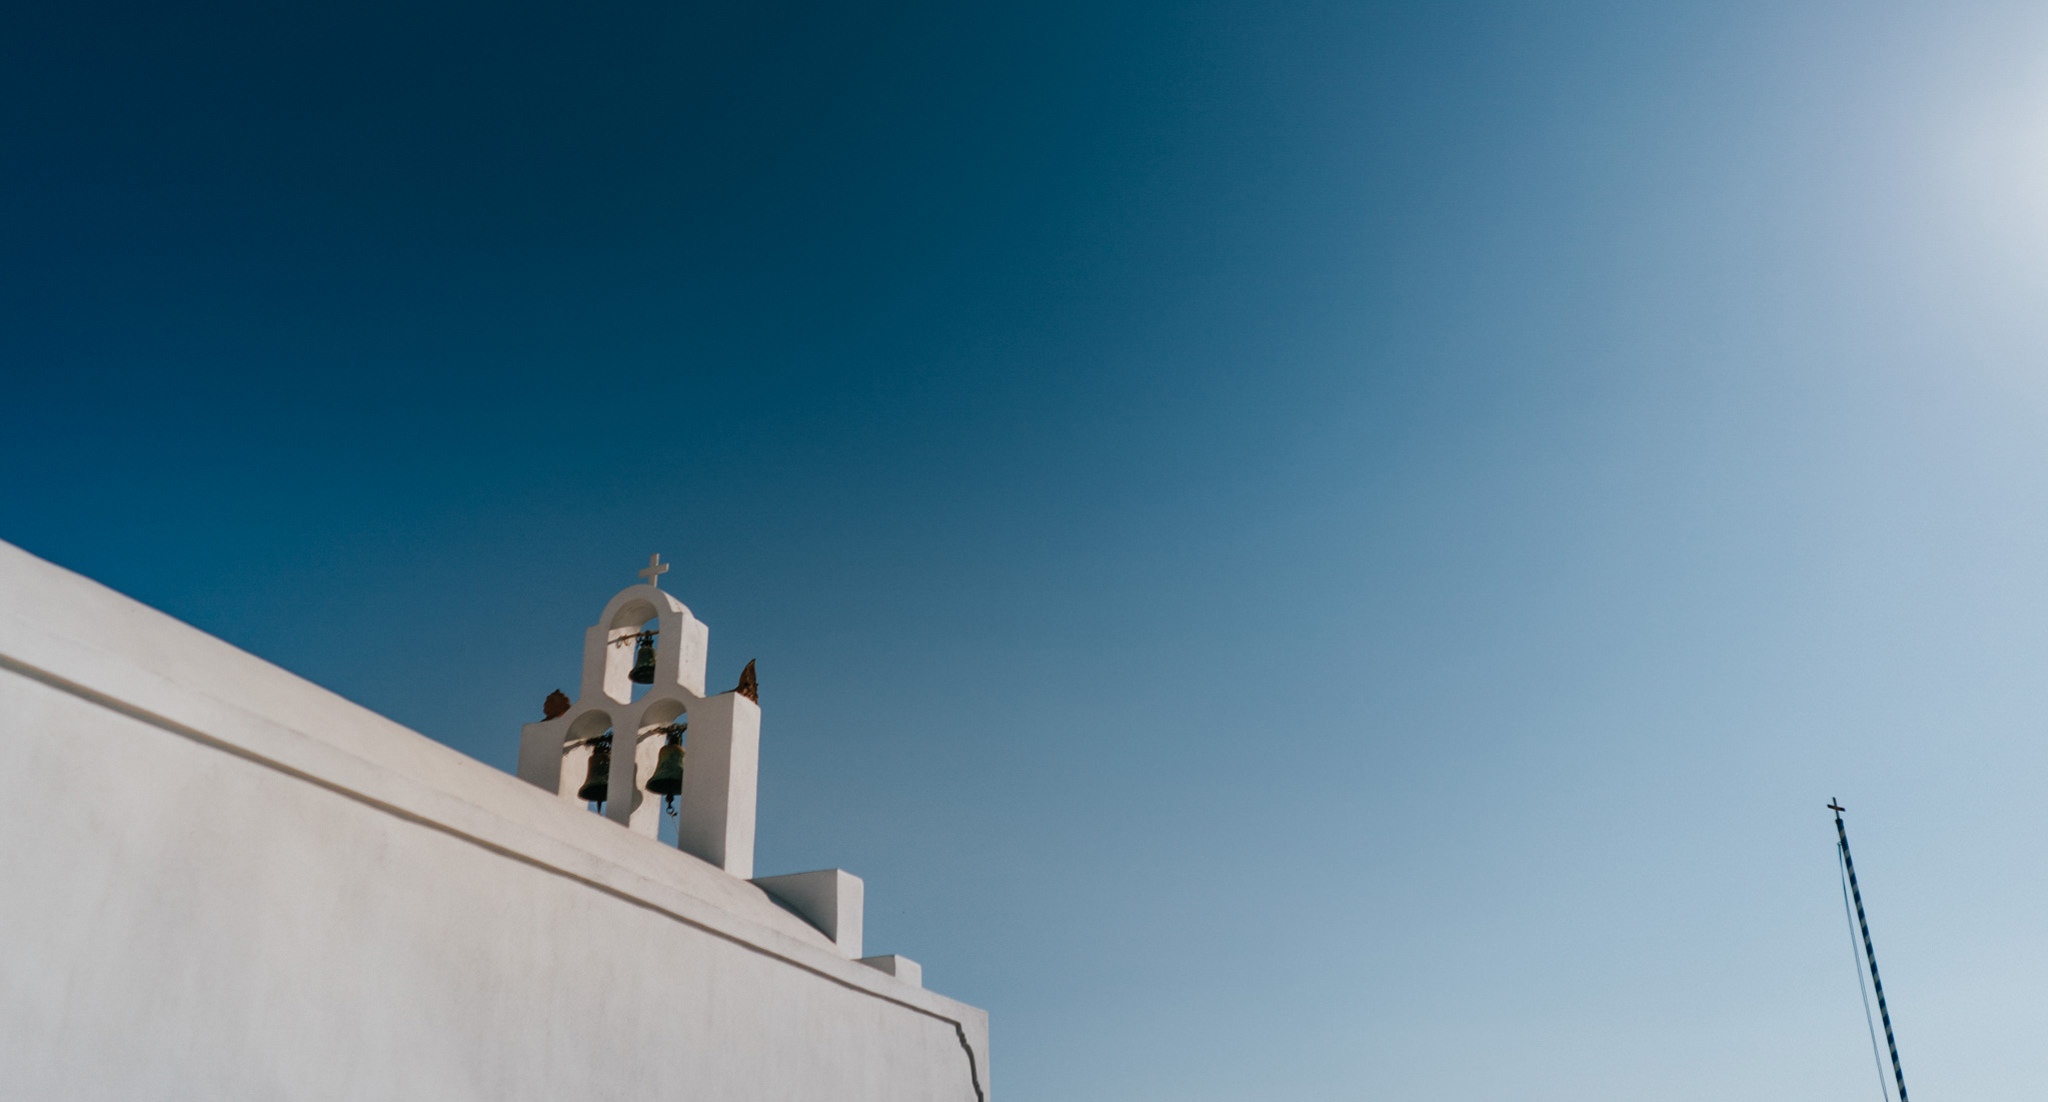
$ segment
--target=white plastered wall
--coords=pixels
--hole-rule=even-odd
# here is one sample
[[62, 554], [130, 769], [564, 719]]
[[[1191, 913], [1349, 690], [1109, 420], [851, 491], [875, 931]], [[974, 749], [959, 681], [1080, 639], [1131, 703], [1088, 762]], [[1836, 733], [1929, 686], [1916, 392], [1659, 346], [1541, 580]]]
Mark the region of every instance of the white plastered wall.
[[433, 1099], [986, 1099], [987, 1015], [847, 958], [839, 947], [744, 880], [474, 761], [96, 584], [0, 543], [0, 833], [0, 1081], [8, 1098]]

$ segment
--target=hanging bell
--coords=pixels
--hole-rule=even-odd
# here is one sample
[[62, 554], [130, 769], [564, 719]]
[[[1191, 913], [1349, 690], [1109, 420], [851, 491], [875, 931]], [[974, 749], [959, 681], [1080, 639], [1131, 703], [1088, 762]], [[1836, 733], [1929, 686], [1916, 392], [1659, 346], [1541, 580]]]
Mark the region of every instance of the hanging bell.
[[660, 751], [655, 768], [646, 786], [648, 792], [664, 796], [664, 805], [670, 814], [674, 814], [674, 801], [682, 789], [684, 766], [684, 750], [681, 745], [681, 725], [671, 725], [668, 731], [666, 743]]
[[638, 637], [634, 663], [629, 674], [629, 680], [634, 683], [646, 685], [653, 683], [655, 670], [655, 649], [651, 632], [643, 632]]
[[593, 743], [585, 781], [577, 793], [578, 798], [586, 802], [604, 802], [607, 798], [611, 756], [611, 736], [607, 734]]

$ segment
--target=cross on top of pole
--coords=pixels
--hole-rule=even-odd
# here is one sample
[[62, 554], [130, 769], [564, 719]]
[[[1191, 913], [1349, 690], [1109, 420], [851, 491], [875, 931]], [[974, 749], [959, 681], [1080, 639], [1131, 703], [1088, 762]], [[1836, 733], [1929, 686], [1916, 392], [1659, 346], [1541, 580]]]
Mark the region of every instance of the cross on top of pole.
[[658, 587], [660, 575], [670, 570], [670, 564], [664, 564], [660, 563], [659, 553], [651, 554], [648, 566], [637, 572], [639, 576], [652, 586]]

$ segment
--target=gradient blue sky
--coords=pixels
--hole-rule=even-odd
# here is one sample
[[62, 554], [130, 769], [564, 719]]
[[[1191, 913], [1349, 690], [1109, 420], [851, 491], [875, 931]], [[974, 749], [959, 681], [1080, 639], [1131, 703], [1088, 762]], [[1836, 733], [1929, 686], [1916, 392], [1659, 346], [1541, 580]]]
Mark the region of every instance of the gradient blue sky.
[[667, 581], [712, 628], [714, 683], [758, 657], [764, 693], [761, 870], [843, 866], [867, 878], [869, 946], [921, 959], [932, 987], [991, 1009], [999, 1097], [1014, 1100], [1868, 1098], [1874, 1079], [1837, 893], [1827, 798], [1847, 802], [1911, 1086], [1931, 1098], [2032, 1097], [2046, 1076], [2048, 703], [2048, 8], [2024, 3], [725, 5], [372, 3], [43, 5], [15, 11], [0, 45], [1, 534], [503, 768], [548, 689], [573, 685], [582, 628], [656, 549], [678, 564]]

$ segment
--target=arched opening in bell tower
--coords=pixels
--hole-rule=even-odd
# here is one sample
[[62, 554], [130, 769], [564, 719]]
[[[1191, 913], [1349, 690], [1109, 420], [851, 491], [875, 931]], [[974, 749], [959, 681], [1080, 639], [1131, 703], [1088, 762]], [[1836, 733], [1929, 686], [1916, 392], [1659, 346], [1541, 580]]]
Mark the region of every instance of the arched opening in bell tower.
[[659, 611], [650, 600], [636, 598], [626, 602], [616, 610], [605, 629], [604, 684], [607, 696], [624, 703], [636, 702], [655, 684], [663, 667], [673, 668], [673, 662], [663, 662], [664, 651], [675, 644], [661, 637]]
[[642, 711], [638, 733], [639, 758], [645, 764], [643, 788], [647, 797], [661, 801], [663, 814], [657, 820], [657, 837], [669, 845], [675, 842], [686, 759], [685, 748], [689, 718], [686, 705], [673, 697], [651, 700]]
[[655, 680], [659, 655], [664, 643], [660, 638], [659, 621], [657, 617], [650, 617], [640, 624], [637, 634], [630, 636], [627, 645], [632, 649], [632, 662], [628, 672], [631, 700], [637, 702], [649, 692]]
[[609, 791], [610, 756], [615, 751], [612, 719], [603, 711], [592, 711], [580, 716], [571, 724], [568, 736], [564, 743], [561, 770], [561, 790], [564, 795], [572, 794], [593, 812], [601, 814], [611, 795]]

